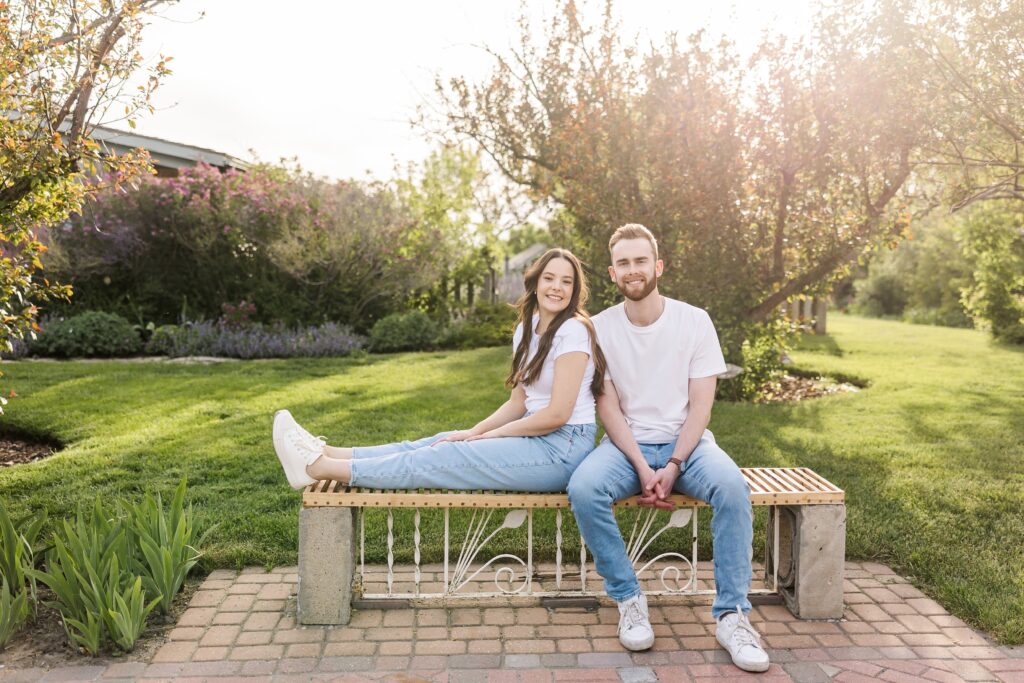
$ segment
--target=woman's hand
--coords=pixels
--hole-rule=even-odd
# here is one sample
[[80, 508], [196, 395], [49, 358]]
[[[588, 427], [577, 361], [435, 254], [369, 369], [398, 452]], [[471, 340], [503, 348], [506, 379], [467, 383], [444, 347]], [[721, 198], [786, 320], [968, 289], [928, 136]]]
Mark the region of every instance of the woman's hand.
[[490, 431], [468, 437], [464, 440], [468, 441], [472, 441], [480, 439], [498, 438], [501, 436], [497, 432], [497, 430], [490, 430]]
[[430, 444], [430, 446], [435, 446], [444, 442], [450, 442], [472, 440], [479, 437], [474, 436], [472, 430], [460, 430], [441, 438]]

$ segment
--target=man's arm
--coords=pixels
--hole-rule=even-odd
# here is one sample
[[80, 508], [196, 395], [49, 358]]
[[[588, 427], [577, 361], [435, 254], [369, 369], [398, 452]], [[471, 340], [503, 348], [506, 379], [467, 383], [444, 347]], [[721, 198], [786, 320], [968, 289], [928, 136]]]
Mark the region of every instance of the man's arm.
[[604, 385], [604, 393], [595, 401], [598, 415], [610, 440], [626, 457], [637, 473], [641, 483], [641, 492], [654, 478], [656, 473], [646, 461], [622, 412], [617, 392], [611, 380], [605, 380]]
[[[688, 412], [676, 442], [672, 457], [677, 458], [684, 464], [699, 442], [710, 420], [717, 380], [716, 376], [698, 378], [691, 378], [688, 383]], [[656, 501], [665, 501], [671, 493], [681, 470], [675, 463], [669, 462], [665, 468], [658, 470], [641, 492], [642, 504], [656, 504]]]

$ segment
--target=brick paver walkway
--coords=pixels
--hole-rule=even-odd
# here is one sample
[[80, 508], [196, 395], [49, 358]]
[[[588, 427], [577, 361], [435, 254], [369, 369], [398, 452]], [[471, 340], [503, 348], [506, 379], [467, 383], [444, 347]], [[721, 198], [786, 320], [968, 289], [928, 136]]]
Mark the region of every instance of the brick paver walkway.
[[760, 605], [750, 614], [774, 662], [767, 674], [749, 675], [735, 668], [715, 641], [708, 606], [661, 606], [650, 609], [658, 641], [649, 653], [626, 653], [616, 640], [616, 608], [486, 608], [358, 610], [346, 627], [297, 627], [294, 617], [295, 569], [214, 571], [202, 585], [177, 625], [150, 662], [107, 663], [56, 669], [0, 670], [0, 681], [168, 680], [363, 681], [367, 680], [520, 683], [568, 681], [643, 683], [651, 681], [721, 680], [754, 677], [765, 683], [779, 681], [1017, 681], [1024, 683], [1024, 648], [998, 648], [884, 566], [870, 563], [847, 563], [845, 619], [838, 622], [806, 622], [795, 619], [782, 605]]

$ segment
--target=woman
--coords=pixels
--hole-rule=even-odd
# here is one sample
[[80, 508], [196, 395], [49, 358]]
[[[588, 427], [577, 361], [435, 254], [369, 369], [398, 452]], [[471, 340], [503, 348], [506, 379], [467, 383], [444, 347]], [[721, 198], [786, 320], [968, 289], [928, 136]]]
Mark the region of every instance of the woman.
[[524, 275], [525, 292], [518, 302], [519, 320], [513, 339], [514, 356], [506, 384], [511, 387], [510, 397], [502, 406], [469, 430], [442, 433], [418, 440], [370, 447], [333, 448], [298, 425], [287, 410], [276, 412], [273, 428], [273, 444], [292, 487], [298, 489], [319, 480], [332, 480], [361, 487], [399, 489], [429, 488], [510, 490], [539, 492], [564, 491], [573, 470], [593, 448], [595, 435], [595, 398], [602, 390], [605, 365], [589, 317], [583, 309], [589, 293], [579, 260], [566, 249], [551, 249], [539, 258]]

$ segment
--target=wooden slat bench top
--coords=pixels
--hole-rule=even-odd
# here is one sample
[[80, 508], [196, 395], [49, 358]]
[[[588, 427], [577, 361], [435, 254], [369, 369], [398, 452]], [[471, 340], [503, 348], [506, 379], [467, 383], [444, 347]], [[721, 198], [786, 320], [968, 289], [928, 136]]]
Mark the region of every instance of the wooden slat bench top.
[[[302, 497], [302, 507], [330, 507], [429, 508], [569, 508], [567, 493], [531, 493], [496, 491], [454, 491], [437, 489], [405, 490], [382, 490], [351, 487], [335, 481], [319, 481], [305, 488]], [[844, 504], [845, 492], [808, 468], [740, 468], [751, 490], [751, 503], [756, 506], [830, 504]], [[704, 501], [680, 494], [674, 494], [669, 498], [679, 507], [707, 507]], [[632, 507], [638, 505], [635, 495], [614, 503], [618, 507]]]

